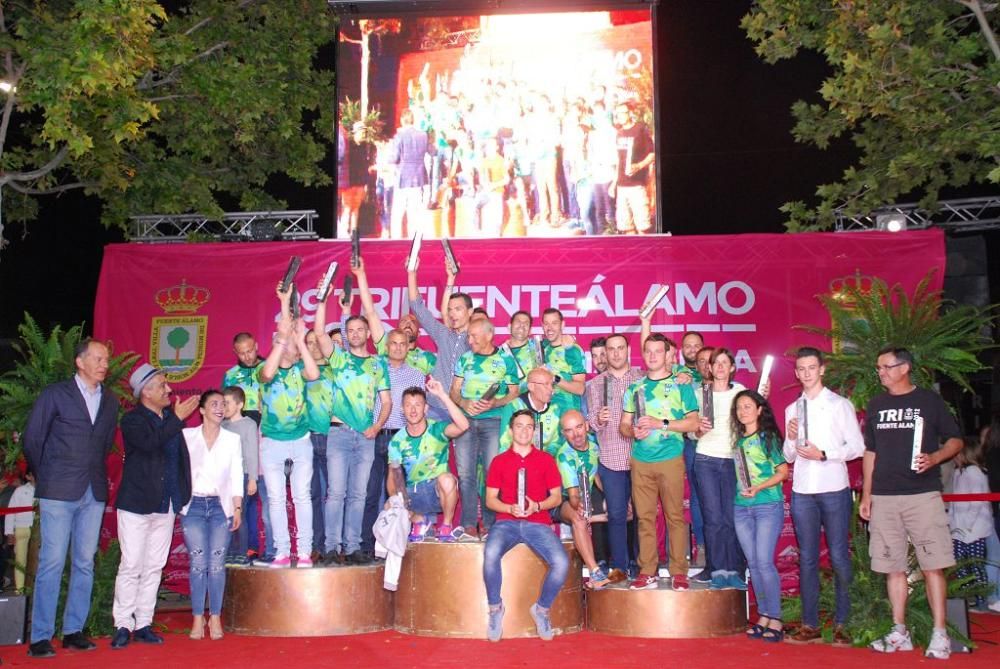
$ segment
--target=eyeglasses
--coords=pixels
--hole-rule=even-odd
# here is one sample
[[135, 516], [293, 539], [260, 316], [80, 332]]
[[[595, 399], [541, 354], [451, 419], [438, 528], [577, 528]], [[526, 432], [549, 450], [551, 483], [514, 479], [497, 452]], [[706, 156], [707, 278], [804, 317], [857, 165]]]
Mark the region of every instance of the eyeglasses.
[[876, 365], [875, 369], [877, 372], [881, 372], [888, 371], [895, 368], [908, 363], [904, 362], [898, 362], [894, 364], [888, 365]]

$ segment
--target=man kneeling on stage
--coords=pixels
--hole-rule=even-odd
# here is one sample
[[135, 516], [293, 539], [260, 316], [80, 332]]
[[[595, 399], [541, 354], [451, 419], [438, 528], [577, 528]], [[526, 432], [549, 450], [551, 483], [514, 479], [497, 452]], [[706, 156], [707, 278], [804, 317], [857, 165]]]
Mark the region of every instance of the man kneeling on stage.
[[[407, 425], [394, 435], [388, 446], [389, 473], [387, 479], [387, 490], [390, 497], [405, 487], [404, 495], [410, 514], [411, 525], [410, 541], [422, 541], [429, 528], [424, 515], [443, 512], [443, 522], [438, 528], [437, 536], [440, 541], [453, 542], [462, 528], [451, 528], [458, 499], [457, 479], [448, 471], [449, 441], [465, 432], [469, 426], [468, 419], [450, 398], [438, 381], [430, 377], [426, 383], [426, 390], [438, 398], [448, 411], [451, 422], [427, 420], [428, 407], [425, 390], [413, 386], [403, 391], [402, 410]], [[405, 483], [402, 475], [405, 470]]]
[[[598, 465], [598, 445], [595, 437], [588, 432], [587, 422], [580, 411], [572, 409], [561, 415], [560, 424], [563, 439], [556, 452], [556, 459], [562, 482], [563, 504], [550, 512], [553, 522], [570, 524], [572, 531], [574, 544], [590, 575], [587, 586], [592, 589], [599, 589], [611, 583], [623, 582], [626, 577], [622, 570], [615, 570], [609, 575], [598, 566], [595, 556], [593, 540], [590, 533], [590, 515], [594, 506], [593, 501]], [[587, 488], [586, 495], [581, 487], [581, 478], [585, 475]]]
[[549, 566], [538, 601], [529, 608], [539, 635], [544, 641], [554, 638], [548, 611], [564, 583], [568, 572], [569, 560], [558, 538], [552, 530], [549, 511], [562, 505], [562, 482], [555, 460], [552, 456], [534, 447], [535, 419], [532, 411], [523, 408], [510, 417], [509, 425], [513, 438], [512, 448], [494, 458], [486, 478], [486, 506], [497, 514], [496, 521], [488, 535], [484, 552], [484, 577], [489, 607], [487, 636], [490, 641], [500, 641], [504, 609], [501, 599], [502, 570], [501, 559], [510, 550], [520, 543], [526, 544]]

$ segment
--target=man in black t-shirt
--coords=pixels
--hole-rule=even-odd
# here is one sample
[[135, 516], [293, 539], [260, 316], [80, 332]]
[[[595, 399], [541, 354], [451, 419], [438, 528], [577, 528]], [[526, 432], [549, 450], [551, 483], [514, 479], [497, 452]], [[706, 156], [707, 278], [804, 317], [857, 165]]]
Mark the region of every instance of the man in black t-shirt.
[[942, 483], [939, 465], [953, 457], [962, 447], [959, 428], [940, 396], [933, 391], [916, 387], [911, 380], [913, 357], [907, 349], [888, 347], [879, 352], [876, 368], [881, 382], [887, 392], [872, 399], [866, 408], [864, 479], [860, 516], [870, 522], [870, 553], [873, 571], [887, 574], [887, 589], [892, 608], [894, 627], [887, 635], [871, 644], [874, 650], [884, 652], [912, 650], [913, 646], [905, 624], [905, 613], [908, 590], [907, 575], [908, 541], [912, 542], [926, 583], [928, 600], [934, 620], [932, 637], [925, 653], [929, 658], [948, 659], [950, 648], [945, 619], [946, 582], [943, 570], [955, 564], [947, 516], [941, 497]]
[[616, 201], [616, 225], [619, 233], [628, 234], [642, 234], [650, 232], [652, 226], [646, 187], [649, 175], [649, 169], [655, 158], [653, 140], [646, 125], [637, 121], [632, 103], [621, 103], [615, 109], [614, 120], [618, 128], [616, 142], [618, 157], [617, 175], [612, 187]]

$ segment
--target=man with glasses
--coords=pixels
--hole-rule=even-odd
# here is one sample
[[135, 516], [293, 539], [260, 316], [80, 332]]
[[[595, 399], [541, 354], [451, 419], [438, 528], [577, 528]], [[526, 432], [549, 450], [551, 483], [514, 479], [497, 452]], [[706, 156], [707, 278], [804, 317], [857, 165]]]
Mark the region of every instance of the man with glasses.
[[943, 570], [955, 564], [946, 511], [941, 497], [942, 481], [939, 466], [959, 452], [963, 445], [959, 428], [941, 397], [931, 390], [917, 387], [911, 379], [915, 359], [907, 349], [889, 346], [879, 351], [876, 366], [880, 381], [887, 391], [871, 400], [866, 410], [863, 494], [860, 507], [861, 518], [870, 521], [872, 571], [886, 574], [894, 626], [884, 637], [873, 642], [870, 648], [880, 652], [908, 651], [914, 649], [905, 622], [907, 595], [908, 541], [913, 543], [926, 586], [928, 600], [933, 618], [933, 633], [925, 652], [926, 657], [946, 660], [950, 654], [950, 642], [946, 629], [946, 581]]

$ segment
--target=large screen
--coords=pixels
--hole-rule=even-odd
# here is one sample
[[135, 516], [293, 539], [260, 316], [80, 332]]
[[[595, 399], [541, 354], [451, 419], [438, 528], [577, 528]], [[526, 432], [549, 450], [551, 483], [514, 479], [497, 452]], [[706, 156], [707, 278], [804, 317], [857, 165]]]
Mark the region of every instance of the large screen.
[[657, 233], [652, 11], [641, 10], [356, 19], [343, 16], [339, 29], [337, 72], [338, 117], [337, 140], [337, 237], [347, 238], [355, 227], [366, 238], [407, 239], [419, 231], [426, 237], [478, 238], [637, 234]]

